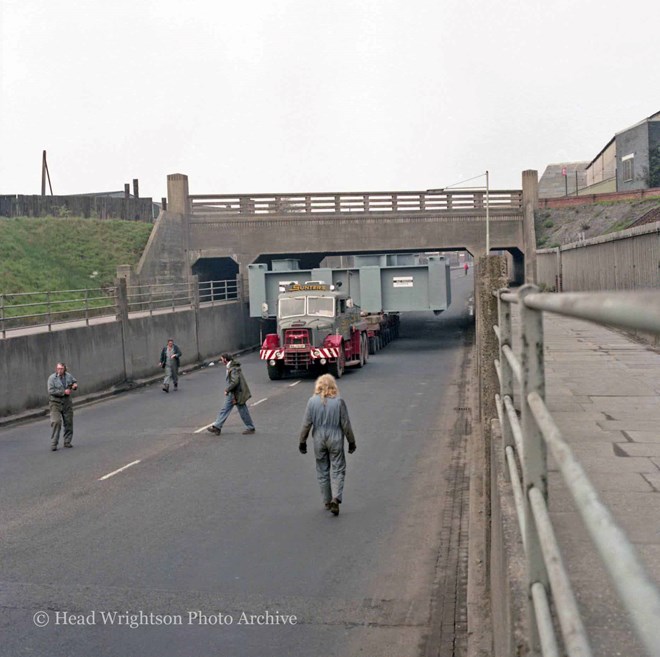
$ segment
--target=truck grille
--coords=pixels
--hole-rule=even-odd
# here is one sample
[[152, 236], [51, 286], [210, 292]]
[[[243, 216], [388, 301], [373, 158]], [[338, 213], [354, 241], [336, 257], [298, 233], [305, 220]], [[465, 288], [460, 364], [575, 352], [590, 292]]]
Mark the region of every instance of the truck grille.
[[284, 359], [285, 365], [295, 369], [307, 369], [311, 361], [311, 345], [309, 331], [308, 329], [287, 329], [284, 333], [284, 341], [285, 355]]
[[301, 350], [300, 352], [292, 351], [286, 351], [284, 361], [286, 366], [296, 369], [307, 369], [309, 366], [311, 361], [310, 352]]
[[309, 333], [309, 329], [287, 329], [284, 333], [284, 347], [290, 347], [299, 348], [303, 346], [311, 346]]

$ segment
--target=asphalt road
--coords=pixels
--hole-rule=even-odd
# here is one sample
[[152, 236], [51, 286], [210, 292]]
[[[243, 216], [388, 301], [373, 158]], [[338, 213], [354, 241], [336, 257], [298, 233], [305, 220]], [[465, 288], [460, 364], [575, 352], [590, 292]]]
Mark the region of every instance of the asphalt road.
[[[314, 379], [269, 381], [257, 353], [240, 358], [253, 393], [251, 410], [258, 433], [244, 437], [238, 413], [233, 413], [219, 438], [200, 430], [214, 419], [221, 400], [223, 368], [212, 367], [181, 377], [179, 392], [165, 394], [155, 385], [75, 410], [74, 449], [50, 452], [47, 419], [0, 430], [0, 655], [46, 655], [50, 657], [117, 656], [319, 657], [444, 655], [464, 654], [467, 484], [464, 455], [470, 419], [471, 326], [467, 301], [472, 292], [472, 276], [454, 271], [453, 304], [443, 315], [408, 314], [403, 317], [400, 338], [371, 358], [365, 369], [348, 371], [338, 384], [349, 409], [359, 449], [349, 459], [344, 500], [337, 519], [322, 509], [312, 450], [305, 457], [297, 452], [297, 435]], [[130, 464], [128, 468], [108, 478], [101, 478]]]

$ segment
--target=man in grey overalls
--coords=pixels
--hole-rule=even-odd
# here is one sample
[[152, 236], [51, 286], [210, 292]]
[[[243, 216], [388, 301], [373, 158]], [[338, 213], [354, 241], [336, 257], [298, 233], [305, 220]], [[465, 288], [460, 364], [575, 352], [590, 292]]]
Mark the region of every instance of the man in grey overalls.
[[[314, 394], [308, 401], [299, 440], [299, 451], [303, 454], [307, 453], [306, 442], [310, 431], [313, 427], [314, 452], [316, 459], [316, 470], [325, 508], [335, 516], [339, 515], [339, 505], [342, 501], [346, 466], [344, 447], [344, 436], [347, 440], [349, 454], [355, 453], [356, 443], [345, 402], [340, 397], [334, 377], [328, 373], [317, 378]], [[333, 497], [332, 484], [334, 484], [335, 492]]]
[[77, 390], [78, 386], [77, 381], [74, 376], [67, 371], [64, 363], [57, 363], [55, 372], [49, 376], [47, 384], [49, 399], [50, 421], [52, 429], [51, 436], [51, 451], [57, 450], [62, 424], [64, 425], [64, 433], [63, 440], [65, 448], [72, 448], [73, 424], [73, 408], [71, 396], [72, 391]]

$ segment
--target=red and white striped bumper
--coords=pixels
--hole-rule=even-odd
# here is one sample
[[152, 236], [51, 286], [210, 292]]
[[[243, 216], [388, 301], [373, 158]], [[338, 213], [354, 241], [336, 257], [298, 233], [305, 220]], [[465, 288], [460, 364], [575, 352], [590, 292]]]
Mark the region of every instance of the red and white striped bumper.
[[[337, 348], [327, 347], [329, 348], [312, 348], [310, 354], [312, 359], [319, 359], [323, 358], [328, 359], [336, 359], [340, 353]], [[280, 360], [284, 359], [285, 353], [284, 349], [260, 349], [260, 359], [265, 360]]]
[[284, 350], [278, 349], [260, 349], [260, 359], [265, 360], [280, 360], [284, 358]]
[[312, 349], [311, 354], [312, 358], [317, 359], [324, 358], [329, 359], [338, 358], [338, 349], [330, 347], [328, 348]]

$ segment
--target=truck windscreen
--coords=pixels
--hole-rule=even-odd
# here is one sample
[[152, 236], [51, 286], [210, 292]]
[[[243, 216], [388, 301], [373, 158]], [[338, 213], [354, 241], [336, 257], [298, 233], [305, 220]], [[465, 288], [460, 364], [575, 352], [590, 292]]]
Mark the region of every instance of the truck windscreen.
[[305, 297], [295, 297], [293, 298], [284, 298], [279, 300], [279, 317], [283, 319], [300, 316], [304, 316], [305, 312]]
[[330, 318], [334, 317], [334, 297], [310, 297], [308, 299], [308, 306], [307, 313], [309, 316], [326, 317]]

